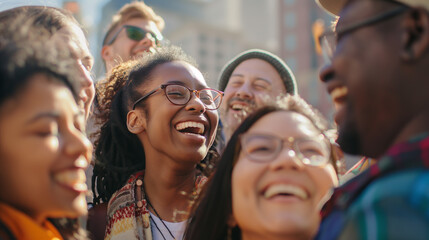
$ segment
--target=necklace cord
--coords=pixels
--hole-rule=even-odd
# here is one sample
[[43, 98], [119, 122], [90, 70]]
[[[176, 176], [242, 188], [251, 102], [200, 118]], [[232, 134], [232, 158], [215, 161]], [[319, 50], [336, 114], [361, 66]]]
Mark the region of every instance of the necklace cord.
[[[148, 206], [152, 208], [155, 214], [160, 220], [164, 227], [165, 227], [172, 238], [172, 239], [176, 239], [169, 228], [168, 227], [158, 213], [151, 203], [146, 192], [144, 187], [143, 182], [140, 178], [136, 182], [137, 187], [136, 190], [137, 203], [138, 207], [142, 207], [142, 205], [143, 205], [141, 200], [142, 192], [144, 193], [143, 197], [146, 201], [148, 205]], [[149, 218], [151, 219], [155, 226], [162, 236], [164, 240], [166, 240], [165, 236], [164, 235], [152, 217], [149, 214]]]

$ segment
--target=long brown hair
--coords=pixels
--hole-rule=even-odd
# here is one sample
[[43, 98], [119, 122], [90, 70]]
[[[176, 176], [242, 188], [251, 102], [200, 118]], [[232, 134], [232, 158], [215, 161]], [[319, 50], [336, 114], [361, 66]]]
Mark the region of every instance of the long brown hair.
[[[222, 240], [226, 239], [229, 234], [232, 240], [237, 240], [241, 239], [241, 229], [237, 226], [231, 229], [228, 225], [228, 221], [232, 213], [232, 208], [231, 175], [236, 162], [241, 150], [239, 136], [247, 131], [260, 119], [267, 114], [278, 111], [289, 111], [298, 113], [308, 118], [321, 133], [325, 133], [329, 130], [327, 121], [313, 108], [298, 96], [290, 96], [285, 99], [267, 105], [258, 109], [247, 117], [236, 130], [229, 141], [216, 167], [215, 172], [208, 182], [197, 200], [193, 211], [190, 217], [191, 220], [185, 232], [184, 239], [189, 240], [196, 240], [200, 239], [211, 240]], [[337, 160], [335, 155], [331, 150], [331, 163], [336, 167]]]

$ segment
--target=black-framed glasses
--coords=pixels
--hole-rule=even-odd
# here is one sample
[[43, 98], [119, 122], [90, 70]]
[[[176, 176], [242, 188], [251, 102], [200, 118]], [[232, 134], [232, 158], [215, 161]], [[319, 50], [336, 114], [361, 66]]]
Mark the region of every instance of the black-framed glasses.
[[195, 96], [201, 100], [207, 110], [214, 110], [218, 109], [221, 103], [223, 96], [223, 92], [214, 89], [208, 88], [197, 90], [190, 89], [185, 86], [176, 84], [163, 84], [158, 88], [151, 91], [134, 102], [132, 110], [134, 110], [137, 104], [138, 104], [156, 92], [160, 90], [164, 90], [166, 98], [174, 105], [185, 105], [189, 102], [192, 97], [192, 93], [195, 93]]
[[122, 29], [125, 29], [127, 37], [132, 40], [136, 41], [140, 41], [146, 37], [148, 33], [154, 41], [157, 46], [159, 46], [164, 37], [160, 34], [156, 34], [150, 31], [145, 30], [139, 27], [130, 25], [122, 25], [118, 30], [113, 36], [105, 45], [110, 45], [115, 41]]
[[399, 7], [391, 10], [362, 21], [351, 25], [345, 28], [339, 30], [333, 31], [327, 31], [320, 36], [318, 40], [324, 54], [328, 57], [331, 62], [336, 49], [337, 42], [339, 37], [363, 27], [369, 26], [389, 19], [394, 17], [406, 11], [409, 7], [402, 5]]
[[296, 139], [291, 137], [284, 139], [273, 135], [254, 133], [246, 133], [239, 136], [242, 150], [249, 159], [255, 162], [270, 162], [277, 158], [287, 143], [288, 147], [288, 155], [291, 157], [296, 157], [303, 163], [307, 165], [318, 166], [324, 166], [330, 161], [331, 151], [331, 146], [329, 140], [322, 134], [321, 134], [314, 138], [302, 138]]

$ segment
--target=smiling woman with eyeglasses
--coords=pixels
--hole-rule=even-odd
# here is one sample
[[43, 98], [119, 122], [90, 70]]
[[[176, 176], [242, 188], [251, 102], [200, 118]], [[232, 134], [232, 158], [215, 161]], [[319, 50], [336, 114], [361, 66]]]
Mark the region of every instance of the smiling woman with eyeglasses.
[[298, 96], [291, 96], [280, 102], [260, 108], [248, 116], [233, 134], [216, 168], [216, 172], [206, 185], [198, 199], [185, 235], [185, 240], [260, 239], [311, 239], [316, 235], [320, 220], [320, 211], [322, 206], [330, 196], [331, 189], [339, 183], [336, 174], [336, 157], [328, 133], [327, 125], [321, 116]]
[[133, 111], [136, 107], [136, 105], [150, 96], [160, 90], [164, 90], [165, 97], [173, 104], [178, 105], [186, 105], [190, 101], [192, 97], [192, 93], [202, 101], [205, 106], [206, 110], [215, 110], [219, 108], [223, 96], [222, 92], [214, 89], [208, 88], [203, 89], [199, 90], [192, 90], [185, 86], [177, 84], [172, 83], [170, 84], [163, 84], [158, 88], [149, 92], [149, 93], [138, 99], [133, 105]]
[[177, 47], [164, 47], [155, 53], [148, 55], [137, 61], [127, 62], [117, 66], [113, 71], [101, 94], [104, 98], [100, 100], [100, 119], [103, 124], [95, 150], [96, 161], [93, 180], [96, 186], [94, 203], [109, 202], [107, 211], [108, 219], [105, 239], [181, 239], [187, 222], [190, 205], [196, 196], [210, 171], [217, 156], [216, 149], [212, 147], [218, 122], [217, 110], [222, 100], [223, 92], [208, 88], [203, 76], [192, 61]]

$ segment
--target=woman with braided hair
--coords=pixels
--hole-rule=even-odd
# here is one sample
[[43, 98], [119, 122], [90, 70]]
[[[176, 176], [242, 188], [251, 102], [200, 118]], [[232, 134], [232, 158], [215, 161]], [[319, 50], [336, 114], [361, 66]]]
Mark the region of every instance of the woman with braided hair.
[[181, 239], [187, 221], [190, 204], [194, 196], [198, 194], [200, 186], [205, 182], [205, 174], [210, 171], [211, 161], [218, 155], [212, 146], [215, 136], [218, 119], [217, 109], [222, 99], [223, 92], [208, 88], [203, 76], [194, 63], [180, 48], [172, 46], [159, 49], [156, 53], [145, 55], [142, 59], [121, 64], [114, 70], [110, 80], [100, 90], [100, 119], [102, 126], [96, 143], [94, 175], [94, 203], [108, 202], [107, 217], [108, 218], [105, 239]]

